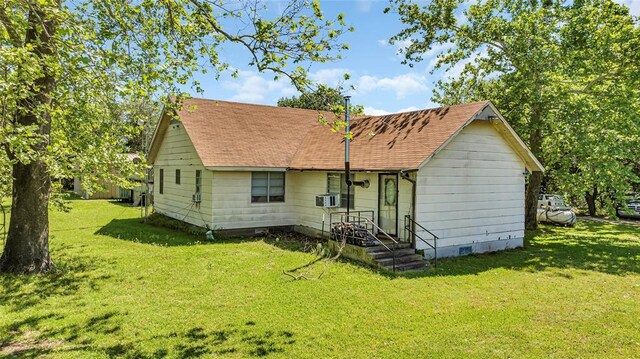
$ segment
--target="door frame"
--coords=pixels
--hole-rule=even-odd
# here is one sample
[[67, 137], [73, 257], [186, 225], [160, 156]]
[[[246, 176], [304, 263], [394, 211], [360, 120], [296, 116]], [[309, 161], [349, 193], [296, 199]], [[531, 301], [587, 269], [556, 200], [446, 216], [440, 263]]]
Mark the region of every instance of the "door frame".
[[380, 219], [381, 219], [380, 211], [382, 202], [381, 192], [383, 184], [381, 180], [383, 176], [395, 176], [396, 182], [396, 194], [395, 217], [395, 226], [394, 233], [386, 232], [391, 236], [398, 237], [398, 231], [399, 217], [398, 219], [399, 211], [399, 178], [398, 173], [389, 173], [386, 172], [378, 174], [378, 192], [377, 194], [378, 198], [377, 215], [378, 213], [377, 225], [382, 228]]

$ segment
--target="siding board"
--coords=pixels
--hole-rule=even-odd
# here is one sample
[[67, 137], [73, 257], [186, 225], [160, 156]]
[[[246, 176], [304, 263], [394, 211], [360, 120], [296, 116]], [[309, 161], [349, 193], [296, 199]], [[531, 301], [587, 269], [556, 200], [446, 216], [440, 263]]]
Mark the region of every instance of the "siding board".
[[[440, 237], [439, 246], [455, 246], [513, 238], [522, 238], [524, 234], [524, 163], [516, 153], [488, 122], [476, 121], [467, 127], [418, 172], [417, 206], [416, 215], [417, 221]], [[423, 249], [427, 246], [418, 241], [417, 246]]]

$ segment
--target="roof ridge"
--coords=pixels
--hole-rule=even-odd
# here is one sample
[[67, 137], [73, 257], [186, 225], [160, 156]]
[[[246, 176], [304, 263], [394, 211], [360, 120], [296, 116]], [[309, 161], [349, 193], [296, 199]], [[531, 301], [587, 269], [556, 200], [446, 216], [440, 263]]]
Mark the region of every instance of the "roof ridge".
[[213, 99], [202, 98], [196, 97], [191, 97], [183, 101], [195, 100], [209, 102], [221, 102], [227, 104], [239, 105], [244, 106], [251, 106], [264, 108], [268, 108], [282, 110], [286, 109], [287, 110], [291, 110], [305, 112], [328, 113], [332, 111], [318, 110], [300, 108], [272, 105], [260, 104], [248, 103], [233, 101]]

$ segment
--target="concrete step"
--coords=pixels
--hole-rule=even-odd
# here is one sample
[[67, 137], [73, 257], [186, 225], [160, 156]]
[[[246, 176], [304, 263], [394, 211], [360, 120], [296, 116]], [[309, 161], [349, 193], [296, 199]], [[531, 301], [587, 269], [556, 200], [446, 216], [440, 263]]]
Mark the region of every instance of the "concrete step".
[[[367, 253], [374, 259], [391, 258], [393, 255], [393, 253], [383, 249], [383, 250], [379, 251], [369, 252]], [[400, 249], [396, 250], [396, 255], [399, 256], [410, 255], [415, 254], [415, 251], [411, 248], [402, 248], [404, 249]]]
[[[372, 252], [379, 252], [386, 251], [388, 252], [384, 246], [380, 245], [376, 246], [373, 246], [367, 247], [367, 252], [371, 253]], [[396, 245], [395, 245], [397, 249], [403, 249], [412, 247], [410, 243], [401, 242]], [[395, 248], [393, 243], [392, 243], [384, 243], [391, 249]]]
[[[424, 262], [423, 257], [417, 254], [411, 254], [407, 255], [399, 256], [395, 257], [396, 265], [400, 263], [416, 262], [420, 261]], [[392, 257], [376, 259], [376, 262], [383, 266], [392, 266], [393, 262], [393, 257], [391, 256]]]
[[[419, 260], [421, 261], [416, 261], [401, 263], [396, 263], [396, 271], [400, 271], [419, 270], [425, 269], [427, 266], [427, 262], [423, 261], [425, 260]], [[394, 265], [390, 264], [385, 266], [383, 267], [389, 270], [393, 270], [393, 266]]]

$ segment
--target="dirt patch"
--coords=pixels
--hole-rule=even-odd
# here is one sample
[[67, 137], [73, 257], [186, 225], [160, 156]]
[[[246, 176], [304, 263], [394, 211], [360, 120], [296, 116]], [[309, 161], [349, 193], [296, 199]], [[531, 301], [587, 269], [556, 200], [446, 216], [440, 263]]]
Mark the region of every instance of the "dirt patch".
[[7, 342], [0, 342], [0, 356], [18, 356], [22, 353], [29, 352], [34, 352], [49, 351], [58, 347], [64, 344], [64, 340], [51, 340], [40, 338], [38, 332], [32, 331], [26, 331], [18, 338], [16, 338], [20, 334], [15, 332], [10, 334], [11, 337], [15, 338]]

